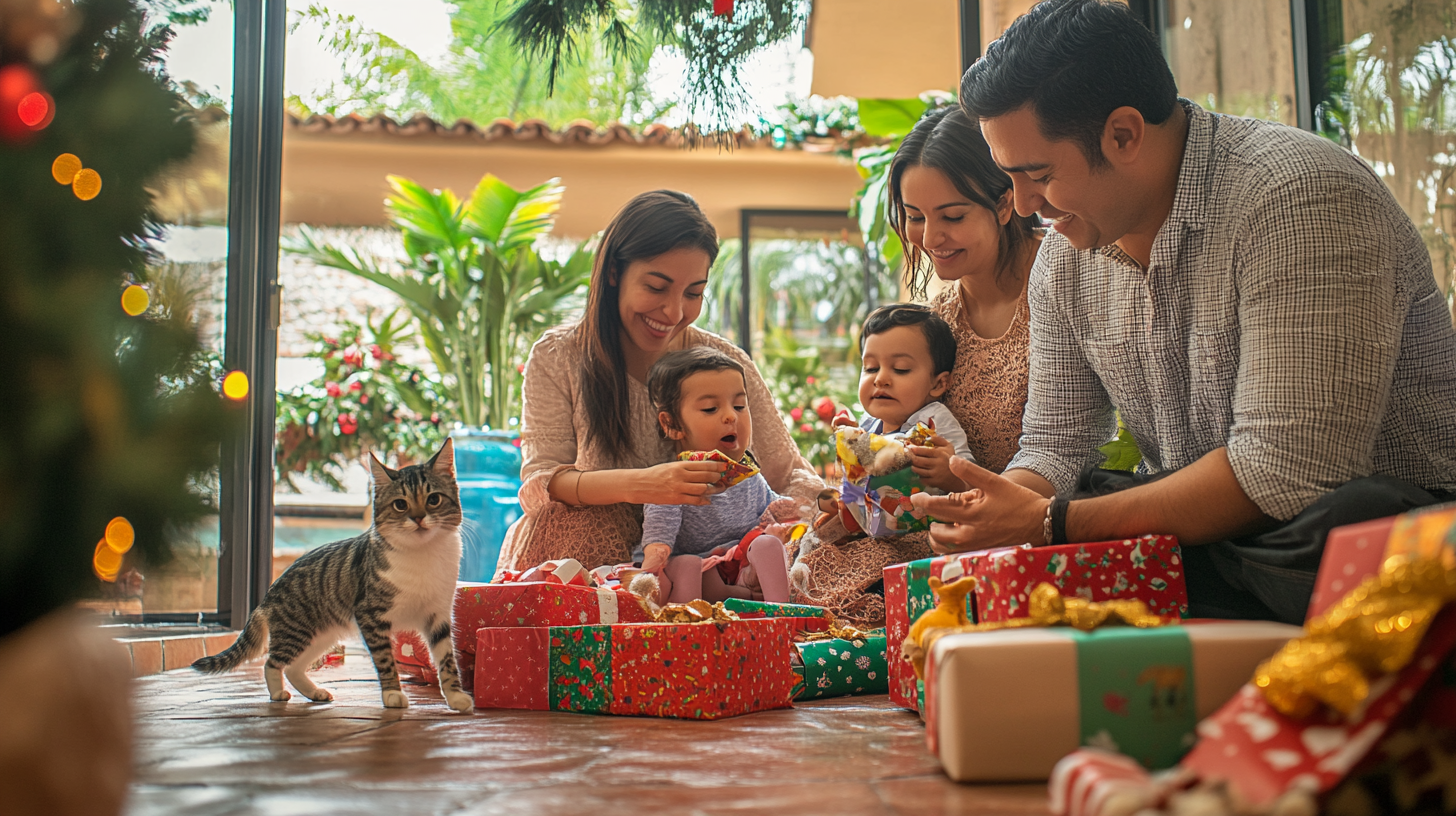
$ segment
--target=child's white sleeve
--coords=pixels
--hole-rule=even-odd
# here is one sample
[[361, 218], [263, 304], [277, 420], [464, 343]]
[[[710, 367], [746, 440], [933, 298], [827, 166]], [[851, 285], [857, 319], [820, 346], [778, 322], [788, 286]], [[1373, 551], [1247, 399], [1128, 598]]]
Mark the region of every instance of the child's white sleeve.
[[918, 421], [924, 421], [925, 417], [933, 418], [935, 432], [952, 444], [956, 456], [971, 462], [976, 461], [968, 446], [967, 438], [963, 429], [952, 413], [943, 403], [937, 402], [929, 404], [917, 414]]

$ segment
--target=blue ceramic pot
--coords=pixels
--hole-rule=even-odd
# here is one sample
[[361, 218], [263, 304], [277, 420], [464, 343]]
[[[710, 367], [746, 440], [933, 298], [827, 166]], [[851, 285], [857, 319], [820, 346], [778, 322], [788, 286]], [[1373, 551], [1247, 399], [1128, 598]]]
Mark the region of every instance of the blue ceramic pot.
[[457, 428], [450, 433], [454, 441], [457, 478], [465, 523], [462, 528], [463, 548], [459, 577], [463, 581], [489, 581], [494, 574], [506, 531], [522, 514], [518, 497], [522, 461], [518, 432]]

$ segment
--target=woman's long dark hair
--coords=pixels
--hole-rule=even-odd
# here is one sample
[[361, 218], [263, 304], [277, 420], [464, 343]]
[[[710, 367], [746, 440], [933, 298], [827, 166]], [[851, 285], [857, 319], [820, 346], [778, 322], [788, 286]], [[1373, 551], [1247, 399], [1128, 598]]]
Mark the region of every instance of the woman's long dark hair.
[[619, 303], [619, 290], [625, 270], [635, 261], [651, 259], [680, 248], [700, 249], [708, 255], [710, 267], [719, 250], [716, 230], [693, 199], [683, 192], [659, 190], [637, 195], [620, 210], [607, 227], [596, 252], [586, 308], [576, 333], [585, 350], [579, 375], [588, 430], [587, 439], [611, 462], [618, 463], [632, 448], [630, 406]]
[[[977, 123], [970, 120], [958, 107], [948, 107], [925, 115], [905, 138], [894, 156], [890, 171], [888, 221], [903, 245], [905, 253], [905, 284], [916, 297], [923, 297], [933, 266], [922, 251], [909, 240], [906, 229], [906, 216], [901, 187], [904, 172], [910, 167], [923, 166], [941, 171], [965, 198], [995, 214], [1002, 196], [1013, 187], [1010, 177], [996, 165]], [[1012, 268], [1027, 245], [1033, 240], [1040, 221], [1036, 215], [1021, 217], [1013, 212], [1009, 222], [1002, 227], [996, 264], [997, 281]]]

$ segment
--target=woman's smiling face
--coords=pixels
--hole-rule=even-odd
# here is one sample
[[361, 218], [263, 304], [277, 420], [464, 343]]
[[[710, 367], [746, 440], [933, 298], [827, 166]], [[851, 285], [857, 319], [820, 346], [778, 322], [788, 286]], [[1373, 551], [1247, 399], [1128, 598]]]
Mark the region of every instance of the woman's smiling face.
[[631, 262], [621, 276], [618, 286], [619, 313], [626, 342], [651, 355], [656, 355], [668, 350], [672, 341], [700, 315], [710, 262], [708, 254], [700, 249], [690, 247], [671, 250], [654, 258]]
[[975, 272], [994, 270], [998, 257], [1002, 226], [1011, 216], [1010, 196], [1005, 198], [1000, 212], [994, 212], [968, 200], [942, 171], [927, 166], [910, 166], [901, 177], [900, 191], [905, 213], [905, 229], [908, 239], [929, 256], [938, 277], [953, 282]]

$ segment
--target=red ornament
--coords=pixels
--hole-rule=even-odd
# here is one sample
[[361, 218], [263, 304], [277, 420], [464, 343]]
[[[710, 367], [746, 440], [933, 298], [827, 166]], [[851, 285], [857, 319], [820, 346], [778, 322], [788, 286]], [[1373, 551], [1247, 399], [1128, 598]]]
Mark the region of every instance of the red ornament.
[[374, 359], [379, 360], [384, 359], [384, 354], [380, 346], [376, 345], [371, 345], [369, 348], [369, 352]]
[[54, 116], [54, 104], [52, 98], [43, 89], [37, 76], [29, 67], [19, 64], [13, 64], [0, 69], [0, 138], [13, 143], [28, 141], [38, 131], [49, 125]]
[[813, 402], [813, 408], [820, 419], [825, 422], [831, 422], [834, 416], [836, 407], [833, 400], [828, 397], [821, 397]]
[[326, 385], [326, 392], [328, 396], [336, 398], [340, 396], [342, 392], [339, 385], [333, 382], [328, 382]]
[[713, 0], [713, 12], [715, 16], [732, 16], [734, 10], [735, 0]]
[[346, 435], [351, 435], [357, 432], [358, 428], [357, 420], [351, 415], [346, 414], [339, 417], [338, 422], [341, 432]]
[[802, 418], [804, 412], [802, 407], [795, 407], [789, 412], [791, 419], [797, 422]]
[[342, 359], [345, 364], [357, 367], [362, 367], [364, 362], [363, 354], [356, 350], [354, 351], [345, 352]]
[[362, 383], [358, 381], [355, 381], [350, 384], [349, 390], [352, 392], [359, 392], [362, 388]]
[[804, 433], [810, 433], [814, 431], [814, 426], [808, 423], [805, 423], [800, 426], [800, 431]]

